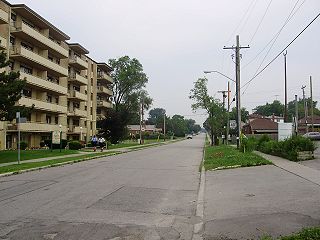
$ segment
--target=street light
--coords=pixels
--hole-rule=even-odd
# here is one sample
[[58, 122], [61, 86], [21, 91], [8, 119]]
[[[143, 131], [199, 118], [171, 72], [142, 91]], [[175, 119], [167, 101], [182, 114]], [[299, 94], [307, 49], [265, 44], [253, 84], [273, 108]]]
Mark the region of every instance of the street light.
[[60, 151], [61, 153], [62, 143], [62, 126], [60, 123], [59, 127], [60, 131]]
[[[230, 106], [234, 100], [234, 98], [230, 104], [230, 85], [228, 80], [228, 101], [227, 116], [227, 120], [226, 137], [226, 143], [228, 146], [228, 139], [230, 127], [230, 119], [229, 114], [230, 110]], [[213, 73], [217, 73], [232, 81], [236, 83], [236, 81], [224, 74], [218, 71], [214, 70], [210, 71], [204, 71], [205, 74]], [[240, 135], [239, 136], [240, 138]]]
[[217, 73], [223, 76], [236, 83], [236, 81], [235, 80], [220, 72], [215, 70], [210, 70], [212, 71], [204, 71], [205, 74], [213, 73]]

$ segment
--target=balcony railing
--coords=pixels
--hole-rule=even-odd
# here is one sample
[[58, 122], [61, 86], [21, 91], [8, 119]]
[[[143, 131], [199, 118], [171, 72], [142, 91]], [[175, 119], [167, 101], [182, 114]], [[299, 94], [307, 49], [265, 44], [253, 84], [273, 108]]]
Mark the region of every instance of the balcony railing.
[[87, 85], [88, 83], [88, 82], [87, 78], [86, 78], [82, 76], [77, 73], [70, 73], [69, 75], [69, 79], [70, 81], [74, 81], [81, 85]]
[[68, 115], [71, 116], [86, 117], [87, 117], [87, 111], [81, 110], [77, 108], [69, 108], [68, 111]]
[[[37, 122], [28, 122], [24, 123], [20, 123], [19, 127], [20, 131], [29, 132], [46, 132], [59, 131], [66, 132], [67, 129], [66, 126], [62, 126], [60, 130], [60, 128], [58, 124], [52, 124]], [[17, 128], [17, 124], [10, 124], [12, 125], [8, 125], [8, 130], [14, 131], [18, 130]]]
[[75, 55], [71, 56], [69, 56], [69, 64], [73, 65], [77, 68], [83, 70], [87, 69], [88, 67], [88, 62], [87, 62], [79, 57]]
[[46, 111], [50, 112], [67, 113], [67, 107], [39, 100], [25, 97], [23, 97], [18, 101], [17, 105], [25, 105], [26, 107], [30, 107], [34, 106], [34, 109]]
[[2, 9], [0, 9], [0, 23], [8, 23], [9, 15], [9, 14]]
[[43, 89], [53, 91], [51, 92], [56, 92], [62, 95], [66, 95], [67, 93], [67, 88], [63, 86], [57, 84], [43, 79], [36, 76], [32, 75], [22, 72], [20, 72], [20, 78], [22, 79], [26, 79], [27, 83], [38, 87]]
[[111, 90], [104, 86], [98, 86], [97, 89], [98, 87], [98, 91], [96, 91], [100, 94], [105, 94], [109, 96], [112, 96], [113, 94], [112, 90]]
[[113, 108], [113, 104], [110, 102], [102, 100], [98, 100], [97, 103], [97, 107], [112, 108]]
[[7, 40], [4, 38], [0, 36], [0, 48], [1, 50], [5, 50], [7, 47]]
[[83, 101], [87, 101], [87, 95], [84, 94], [74, 90], [70, 90], [72, 91], [69, 91], [69, 96], [67, 97], [72, 98], [73, 98]]
[[12, 22], [11, 23], [11, 29], [12, 34], [18, 33], [21, 35], [27, 35], [29, 40], [29, 42], [33, 43], [45, 49], [49, 48], [49, 49], [55, 53], [61, 58], [68, 58], [69, 53], [67, 49], [64, 48], [57, 43], [53, 41], [49, 38], [36, 30], [29, 26], [23, 22], [18, 23], [14, 21]]
[[110, 77], [107, 73], [103, 72], [99, 71], [101, 72], [98, 72], [97, 77], [99, 80], [105, 80], [109, 83], [113, 83], [113, 78], [112, 80], [111, 75]]
[[64, 77], [68, 76], [68, 69], [61, 66], [55, 63], [44, 57], [37, 54], [32, 51], [20, 46], [14, 46], [16, 45], [10, 47], [10, 54], [12, 58], [22, 58], [26, 60], [31, 66], [31, 64], [38, 68], [41, 68], [48, 71], [53, 72], [58, 75], [62, 77]]

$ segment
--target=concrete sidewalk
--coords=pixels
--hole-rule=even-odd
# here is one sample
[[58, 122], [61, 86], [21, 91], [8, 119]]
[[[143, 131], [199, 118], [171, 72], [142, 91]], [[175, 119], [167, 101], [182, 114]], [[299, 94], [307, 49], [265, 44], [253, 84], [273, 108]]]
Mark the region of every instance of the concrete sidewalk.
[[256, 153], [264, 158], [269, 160], [275, 164], [278, 167], [298, 176], [320, 186], [320, 171], [316, 169], [306, 166], [303, 165], [298, 162], [289, 161], [289, 160], [279, 157], [266, 154], [259, 152], [254, 152]]
[[[87, 154], [92, 154], [97, 152], [80, 152], [80, 153], [64, 155], [62, 156], [58, 156], [43, 158], [34, 159], [26, 160], [21, 161], [21, 164], [26, 163], [39, 162], [51, 160], [55, 159], [59, 159], [71, 157], [81, 156]], [[0, 167], [2, 167], [17, 164], [17, 162], [7, 162], [9, 163], [4, 163], [0, 164]]]
[[206, 172], [204, 228], [203, 236], [205, 240], [232, 239], [259, 239], [264, 236], [270, 236], [275, 237], [289, 235], [306, 227], [320, 226], [320, 206], [319, 202], [320, 196], [320, 171], [301, 165], [301, 164], [276, 157], [258, 153], [272, 161], [275, 165], [242, 168], [226, 170], [210, 171]]

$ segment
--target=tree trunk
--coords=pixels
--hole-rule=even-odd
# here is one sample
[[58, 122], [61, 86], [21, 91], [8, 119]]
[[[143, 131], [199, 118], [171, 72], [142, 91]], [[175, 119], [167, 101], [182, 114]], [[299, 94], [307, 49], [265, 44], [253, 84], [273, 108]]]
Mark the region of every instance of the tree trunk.
[[211, 146], [214, 146], [214, 133], [212, 128], [211, 126], [211, 131], [210, 135], [211, 141]]

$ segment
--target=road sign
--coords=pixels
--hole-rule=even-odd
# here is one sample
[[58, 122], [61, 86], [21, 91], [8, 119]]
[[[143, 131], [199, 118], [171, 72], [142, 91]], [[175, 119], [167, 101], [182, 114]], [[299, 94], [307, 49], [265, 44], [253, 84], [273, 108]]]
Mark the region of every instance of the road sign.
[[53, 131], [52, 134], [52, 144], [60, 144], [60, 131]]
[[237, 125], [236, 120], [230, 120], [230, 129], [236, 129]]

